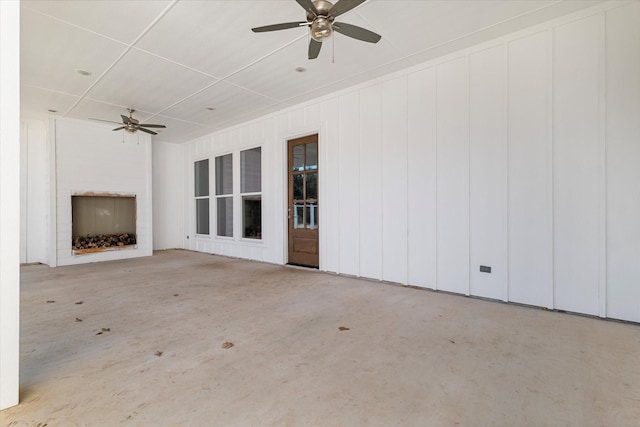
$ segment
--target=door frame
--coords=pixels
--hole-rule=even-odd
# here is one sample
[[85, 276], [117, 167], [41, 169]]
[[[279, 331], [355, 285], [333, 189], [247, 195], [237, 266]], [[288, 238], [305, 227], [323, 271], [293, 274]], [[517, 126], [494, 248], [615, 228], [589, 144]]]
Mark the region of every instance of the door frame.
[[[289, 265], [288, 254], [289, 254], [288, 233], [288, 172], [288, 145], [289, 141], [295, 139], [317, 134], [318, 146], [318, 169], [325, 163], [325, 154], [322, 135], [326, 133], [326, 124], [319, 126], [311, 126], [295, 131], [290, 130], [279, 135], [280, 145], [281, 172], [283, 175], [281, 179], [281, 190], [283, 195], [281, 198], [281, 213], [282, 265]], [[319, 226], [318, 244], [319, 262], [318, 271], [324, 271], [324, 251], [323, 253], [325, 232], [323, 226]], [[318, 200], [324, 200], [324, 174], [320, 173], [318, 177]], [[325, 223], [324, 208], [322, 208], [318, 217], [319, 224]]]

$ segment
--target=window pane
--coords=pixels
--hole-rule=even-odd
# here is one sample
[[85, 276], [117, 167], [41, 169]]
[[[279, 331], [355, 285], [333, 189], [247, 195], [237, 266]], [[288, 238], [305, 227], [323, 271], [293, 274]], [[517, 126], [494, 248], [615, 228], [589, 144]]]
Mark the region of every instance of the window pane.
[[195, 196], [209, 196], [209, 163], [208, 159], [204, 160], [195, 162], [194, 166], [195, 178]]
[[311, 172], [306, 174], [306, 199], [317, 199], [317, 172]]
[[217, 199], [217, 236], [224, 236], [233, 237], [233, 197], [222, 197]]
[[209, 199], [196, 199], [196, 233], [200, 234], [209, 235]]
[[316, 229], [318, 226], [318, 207], [317, 203], [306, 203], [306, 216], [305, 220], [306, 228], [312, 229]]
[[306, 149], [306, 170], [313, 170], [317, 169], [317, 143], [310, 143], [305, 145]]
[[243, 199], [243, 237], [248, 238], [261, 239], [261, 196], [245, 196]]
[[304, 200], [303, 191], [304, 174], [295, 174], [297, 175], [293, 175], [293, 199], [296, 200]]
[[303, 216], [304, 214], [304, 203], [300, 204], [294, 204], [293, 208], [293, 228], [295, 229], [304, 228]]
[[261, 190], [261, 148], [259, 147], [253, 149], [244, 151], [241, 152], [241, 193], [260, 192]]
[[232, 154], [228, 154], [220, 157], [216, 157], [216, 169], [215, 173], [216, 179], [216, 194], [221, 195], [232, 194], [233, 190], [233, 185], [232, 178], [233, 174], [232, 167]]
[[293, 171], [300, 171], [304, 169], [304, 145], [293, 146]]

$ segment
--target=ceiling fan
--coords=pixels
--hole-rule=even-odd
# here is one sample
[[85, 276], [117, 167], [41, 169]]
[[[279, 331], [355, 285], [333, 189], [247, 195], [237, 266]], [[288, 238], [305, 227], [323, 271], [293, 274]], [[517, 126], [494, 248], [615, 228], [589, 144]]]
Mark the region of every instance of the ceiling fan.
[[92, 120], [118, 124], [123, 125], [112, 130], [114, 131], [123, 130], [129, 133], [134, 133], [139, 130], [153, 135], [157, 135], [157, 132], [152, 131], [146, 128], [166, 128], [166, 125], [156, 124], [142, 124], [136, 119], [131, 116], [135, 111], [134, 109], [126, 108], [129, 113], [129, 117], [121, 114], [122, 122], [118, 122], [99, 119], [91, 118], [89, 119]]
[[364, 2], [366, 0], [339, 0], [334, 4], [325, 0], [295, 0], [307, 11], [306, 21], [283, 23], [252, 28], [252, 32], [267, 32], [299, 27], [309, 27], [311, 37], [308, 52], [308, 58], [313, 59], [317, 58], [324, 40], [330, 38], [334, 31], [338, 32], [342, 34], [365, 42], [376, 43], [381, 39], [381, 36], [373, 32], [358, 26], [335, 21], [335, 18], [349, 11]]

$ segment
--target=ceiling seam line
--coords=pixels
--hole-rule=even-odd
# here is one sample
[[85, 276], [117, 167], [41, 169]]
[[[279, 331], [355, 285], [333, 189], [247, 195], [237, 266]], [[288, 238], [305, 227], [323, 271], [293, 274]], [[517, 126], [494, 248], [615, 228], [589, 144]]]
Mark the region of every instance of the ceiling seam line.
[[63, 115], [64, 117], [71, 112], [86, 96], [105, 76], [133, 47], [134, 45], [156, 25], [177, 2], [179, 0], [172, 0], [170, 4], [139, 34], [132, 43], [128, 45], [125, 49], [107, 69], [86, 89], [80, 97]]
[[254, 94], [268, 99], [275, 102], [281, 102], [281, 100], [277, 99], [265, 94], [258, 92], [246, 87], [227, 80], [225, 80], [225, 83], [232, 85], [237, 88], [241, 89]]
[[222, 78], [213, 75], [203, 71], [193, 68], [189, 66], [176, 61], [170, 59], [158, 54], [149, 51], [139, 47], [133, 47], [133, 49], [155, 57], [162, 60], [166, 61], [184, 68], [191, 71], [198, 73], [210, 78], [218, 80], [222, 80]]
[[195, 96], [216, 85], [224, 81], [221, 79], [207, 85], [201, 89], [183, 98], [164, 108], [147, 119], [148, 120], [152, 119], [157, 116], [183, 102]]
[[67, 25], [81, 30], [114, 42], [122, 45], [127, 46], [127, 43], [97, 32], [90, 29], [54, 16], [25, 5], [24, 8], [30, 11], [40, 15], [54, 20]]
[[21, 86], [25, 87], [37, 89], [55, 93], [70, 96], [76, 98], [80, 96], [80, 95], [70, 93], [58, 90], [35, 85], [27, 83], [25, 83]]
[[[371, 24], [370, 21], [365, 18], [362, 14], [361, 12], [355, 11], [354, 13], [367, 24], [367, 26], [372, 29], [371, 30], [375, 32], [380, 33], [385, 32], [374, 25]], [[397, 49], [398, 49], [392, 41], [386, 36], [385, 35], [385, 40], [389, 43], [392, 48]]]
[[261, 57], [242, 67], [237, 70], [230, 73], [224, 76], [221, 80], [225, 80], [242, 71], [258, 63], [274, 54], [291, 45], [301, 39], [308, 36], [304, 34], [281, 46]]
[[[129, 107], [125, 106], [97, 99], [89, 97], [85, 97], [84, 99], [94, 102], [111, 106], [121, 108], [127, 108]], [[152, 114], [154, 113], [144, 110], [140, 110], [136, 109], [135, 113], [141, 113]]]
[[[291, 107], [291, 105], [283, 102], [280, 102], [272, 106], [283, 107], [278, 110], [269, 112], [269, 110], [261, 116], [250, 118], [256, 112], [251, 112], [239, 115], [232, 119], [226, 120], [218, 124], [219, 129], [223, 129], [230, 126], [234, 126], [240, 123], [253, 120], [258, 120], [262, 118], [267, 117], [271, 114], [275, 114], [279, 112], [284, 108]], [[265, 107], [257, 111], [262, 111], [267, 110], [271, 107]]]
[[158, 115], [160, 115], [165, 111], [199, 94], [213, 86], [223, 81], [227, 83], [234, 84], [226, 80], [228, 78], [254, 65], [272, 55], [296, 42], [304, 36], [300, 36], [278, 48], [254, 61], [227, 75], [221, 78], [217, 81], [210, 84], [190, 95], [170, 105], [159, 111], [159, 112], [148, 118], [148, 120], [152, 119]]

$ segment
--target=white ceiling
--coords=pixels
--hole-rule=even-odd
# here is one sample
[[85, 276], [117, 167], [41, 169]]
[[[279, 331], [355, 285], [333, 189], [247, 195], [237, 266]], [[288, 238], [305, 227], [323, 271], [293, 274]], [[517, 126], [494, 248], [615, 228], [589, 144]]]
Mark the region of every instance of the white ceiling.
[[[21, 104], [23, 114], [56, 110], [58, 115], [81, 119], [94, 118], [117, 121], [129, 106], [138, 110], [134, 116], [145, 122], [168, 125], [154, 140], [180, 143], [357, 83], [595, 4], [601, 0], [456, 1], [450, 0], [369, 0], [339, 19], [371, 30], [383, 35], [378, 44], [364, 43], [339, 34], [324, 44], [318, 60], [307, 60], [307, 30], [303, 28], [256, 34], [250, 28], [269, 24], [305, 20], [305, 11], [293, 0], [266, 0], [198, 1], [194, 0], [90, 1], [21, 0]], [[77, 69], [91, 71], [90, 77], [77, 74]], [[294, 71], [299, 65], [307, 69], [302, 73]]]

